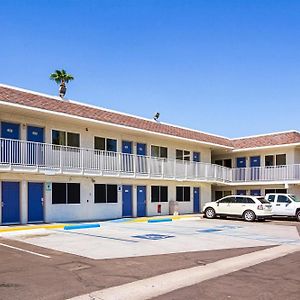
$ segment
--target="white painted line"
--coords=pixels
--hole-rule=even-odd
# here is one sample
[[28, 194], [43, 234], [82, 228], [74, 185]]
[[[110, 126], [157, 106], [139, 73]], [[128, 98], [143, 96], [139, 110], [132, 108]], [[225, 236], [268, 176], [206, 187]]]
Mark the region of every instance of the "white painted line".
[[2, 246], [16, 250], [27, 253], [31, 254], [45, 258], [51, 258], [51, 257], [46, 255], [35, 252], [34, 252], [20, 248], [5, 244], [1, 243], [0, 242], [0, 246]]
[[281, 245], [276, 247], [250, 253], [235, 257], [225, 259], [203, 266], [199, 266], [187, 269], [180, 270], [160, 275], [126, 284], [93, 292], [92, 293], [76, 297], [68, 300], [88, 300], [92, 299], [97, 300], [141, 300], [150, 299], [176, 290], [185, 287], [191, 286], [207, 280], [238, 271], [242, 269], [275, 259], [300, 250], [300, 246], [290, 245]]

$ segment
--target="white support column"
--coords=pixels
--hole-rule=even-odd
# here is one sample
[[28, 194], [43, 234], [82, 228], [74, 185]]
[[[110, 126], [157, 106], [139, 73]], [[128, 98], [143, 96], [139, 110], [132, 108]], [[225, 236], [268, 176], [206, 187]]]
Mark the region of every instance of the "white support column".
[[133, 217], [136, 217], [137, 215], [137, 187], [138, 186], [134, 185], [132, 187], [132, 211]]
[[28, 221], [28, 188], [27, 181], [23, 180], [20, 183], [20, 211], [21, 217], [20, 215], [21, 224], [26, 224]]

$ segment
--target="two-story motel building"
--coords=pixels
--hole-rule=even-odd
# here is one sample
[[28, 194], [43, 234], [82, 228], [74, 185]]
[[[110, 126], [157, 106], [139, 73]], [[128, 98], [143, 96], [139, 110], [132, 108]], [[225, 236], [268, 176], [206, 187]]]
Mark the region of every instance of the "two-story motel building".
[[0, 195], [2, 204], [0, 216], [0, 224], [97, 220], [136, 216], [149, 216], [169, 213], [169, 206], [174, 200], [179, 202], [179, 213], [191, 213], [200, 211], [205, 203], [231, 193], [261, 195], [270, 192], [290, 192], [300, 195], [300, 132], [293, 131], [233, 139], [222, 137], [126, 114], [5, 85], [0, 85], [0, 122], [1, 126], [0, 151]]

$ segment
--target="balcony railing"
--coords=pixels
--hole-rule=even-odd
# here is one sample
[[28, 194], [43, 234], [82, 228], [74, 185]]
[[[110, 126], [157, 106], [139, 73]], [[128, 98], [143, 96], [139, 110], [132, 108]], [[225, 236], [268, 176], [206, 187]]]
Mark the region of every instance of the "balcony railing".
[[251, 182], [273, 182], [278, 181], [282, 182], [295, 181], [300, 181], [300, 164], [281, 166], [245, 168], [228, 168], [213, 164], [200, 162], [192, 162], [173, 159], [154, 158], [152, 157], [82, 148], [71, 147], [49, 144], [7, 139], [0, 138], [0, 171], [5, 172], [11, 171], [40, 173], [52, 175], [61, 174], [96, 176], [115, 176], [135, 178], [165, 179], [216, 182], [231, 184]]
[[97, 176], [115, 176], [143, 178], [157, 178], [181, 180], [187, 180], [229, 182], [232, 180], [232, 173], [230, 169], [220, 166], [207, 163], [197, 162], [182, 161], [174, 159], [167, 159], [150, 157], [91, 149], [70, 147], [50, 144], [7, 139], [0, 138], [0, 171], [28, 171], [54, 175], [57, 174], [67, 174]]

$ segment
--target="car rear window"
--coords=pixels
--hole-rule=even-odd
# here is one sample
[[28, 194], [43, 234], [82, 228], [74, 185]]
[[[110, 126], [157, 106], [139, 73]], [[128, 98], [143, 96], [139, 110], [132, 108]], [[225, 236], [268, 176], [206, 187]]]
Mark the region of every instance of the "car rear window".
[[263, 197], [257, 197], [257, 198], [262, 204], [266, 204], [271, 203]]

